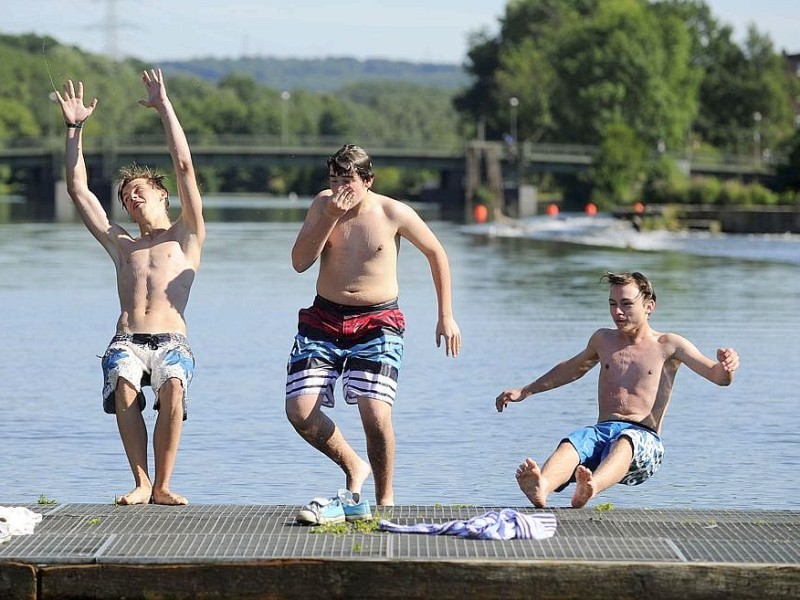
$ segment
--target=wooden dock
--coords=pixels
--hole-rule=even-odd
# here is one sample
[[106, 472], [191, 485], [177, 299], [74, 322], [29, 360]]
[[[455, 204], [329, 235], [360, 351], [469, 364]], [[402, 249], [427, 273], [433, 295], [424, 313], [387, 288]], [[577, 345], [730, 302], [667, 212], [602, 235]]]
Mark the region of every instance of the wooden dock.
[[[551, 508], [559, 523], [555, 536], [542, 540], [487, 541], [440, 535], [375, 532], [315, 533], [316, 528], [296, 525], [293, 518], [298, 506], [266, 505], [115, 506], [110, 504], [67, 504], [44, 506], [23, 505], [45, 516], [32, 535], [16, 536], [0, 546], [0, 597], [4, 600], [107, 599], [153, 599], [410, 598], [471, 600], [479, 598], [572, 599], [743, 599], [800, 598], [800, 511], [771, 511]], [[401, 524], [442, 523], [455, 519], [467, 520], [491, 510], [511, 508], [528, 513], [538, 512], [530, 507], [456, 506], [404, 506], [373, 510], [375, 516]]]

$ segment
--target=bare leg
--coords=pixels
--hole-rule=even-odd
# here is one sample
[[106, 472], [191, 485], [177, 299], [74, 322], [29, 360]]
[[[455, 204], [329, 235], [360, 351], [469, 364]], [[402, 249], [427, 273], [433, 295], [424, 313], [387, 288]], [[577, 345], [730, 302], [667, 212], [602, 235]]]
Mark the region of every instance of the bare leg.
[[115, 393], [115, 402], [116, 418], [123, 445], [135, 482], [136, 487], [130, 492], [116, 499], [118, 504], [125, 505], [149, 503], [152, 492], [152, 484], [148, 474], [147, 459], [147, 430], [140, 410], [136, 401], [137, 391], [127, 380], [119, 377]]
[[376, 504], [386, 506], [394, 506], [393, 489], [393, 472], [395, 452], [395, 438], [392, 422], [392, 406], [385, 402], [379, 400], [363, 397], [358, 399], [358, 405], [362, 422], [366, 436], [367, 450], [369, 460], [375, 480], [375, 486]]
[[587, 467], [579, 466], [576, 471], [576, 486], [572, 500], [572, 507], [579, 508], [585, 506], [587, 502], [604, 490], [620, 481], [628, 471], [633, 455], [633, 449], [630, 440], [626, 437], [622, 437], [615, 442], [610, 452], [593, 473]]
[[183, 416], [183, 407], [182, 403], [184, 391], [181, 381], [175, 378], [169, 378], [158, 391], [159, 403], [159, 412], [154, 431], [153, 440], [155, 459], [155, 480], [153, 490], [153, 500], [155, 504], [184, 505], [188, 504], [188, 499], [170, 490], [170, 481], [175, 463], [182, 430]]
[[579, 462], [579, 455], [571, 443], [563, 442], [547, 460], [544, 467], [540, 469], [537, 463], [530, 458], [526, 459], [517, 469], [516, 477], [521, 490], [536, 507], [542, 508], [546, 506], [546, 501], [549, 494], [569, 480]]
[[359, 456], [347, 442], [339, 429], [332, 420], [325, 415], [321, 408], [321, 397], [305, 395], [286, 400], [285, 408], [288, 419], [298, 433], [311, 445], [324, 454], [339, 466], [344, 471], [346, 478], [346, 487], [354, 494], [360, 494], [363, 485], [370, 473], [370, 465]]

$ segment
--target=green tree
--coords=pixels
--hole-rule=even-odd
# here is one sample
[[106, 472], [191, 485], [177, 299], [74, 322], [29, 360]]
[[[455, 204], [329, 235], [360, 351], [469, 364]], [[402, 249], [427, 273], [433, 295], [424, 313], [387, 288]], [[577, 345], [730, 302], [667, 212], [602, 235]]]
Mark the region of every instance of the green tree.
[[591, 199], [600, 209], [605, 210], [621, 204], [628, 204], [635, 200], [643, 182], [647, 155], [647, 146], [630, 126], [619, 121], [608, 124], [602, 134], [602, 142], [589, 170], [589, 179], [592, 185]]

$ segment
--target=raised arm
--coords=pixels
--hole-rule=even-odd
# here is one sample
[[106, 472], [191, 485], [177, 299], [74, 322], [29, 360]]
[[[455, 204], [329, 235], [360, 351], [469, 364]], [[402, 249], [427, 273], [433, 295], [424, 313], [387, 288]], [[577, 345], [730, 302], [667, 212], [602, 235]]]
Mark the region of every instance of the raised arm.
[[451, 275], [448, 257], [442, 245], [427, 225], [413, 209], [400, 202], [395, 202], [392, 209], [397, 212], [398, 232], [401, 236], [407, 239], [426, 256], [430, 266], [433, 281], [437, 297], [438, 311], [438, 317], [435, 335], [436, 346], [440, 347], [444, 338], [446, 356], [457, 357], [460, 352], [462, 342], [460, 329], [454, 318], [452, 304], [452, 296]]
[[573, 357], [558, 364], [537, 379], [522, 388], [514, 388], [505, 390], [496, 397], [496, 410], [501, 413], [509, 402], [519, 402], [532, 395], [553, 389], [570, 383], [582, 377], [599, 362], [599, 355], [595, 348], [594, 339], [599, 333], [595, 333], [589, 341], [585, 349]]
[[340, 187], [335, 194], [331, 189], [324, 190], [317, 195], [310, 206], [303, 224], [298, 234], [294, 245], [291, 254], [293, 268], [298, 272], [302, 273], [312, 266], [320, 256], [329, 237], [339, 220], [353, 205], [355, 200], [352, 191], [345, 187]]
[[200, 245], [205, 240], [205, 226], [202, 211], [202, 203], [190, 150], [186, 136], [167, 94], [166, 85], [161, 69], [143, 71], [142, 79], [148, 94], [147, 100], [138, 102], [143, 106], [156, 109], [159, 114], [166, 134], [167, 142], [175, 171], [179, 198], [181, 205], [181, 219], [191, 234], [195, 234]]
[[104, 247], [114, 259], [116, 259], [115, 244], [116, 235], [121, 232], [120, 228], [109, 221], [107, 214], [95, 194], [89, 189], [87, 172], [83, 152], [82, 132], [84, 124], [92, 114], [97, 104], [96, 97], [85, 107], [83, 98], [84, 92], [83, 83], [79, 81], [76, 85], [71, 79], [64, 83], [62, 92], [56, 91], [56, 97], [61, 109], [66, 128], [66, 150], [65, 148], [67, 190], [82, 220], [92, 234]]
[[339, 219], [340, 215], [326, 213], [325, 208], [328, 203], [328, 199], [332, 194], [332, 190], [325, 190], [317, 195], [308, 209], [305, 219], [297, 236], [291, 252], [292, 267], [299, 273], [304, 272], [312, 266], [319, 257], [327, 240]]

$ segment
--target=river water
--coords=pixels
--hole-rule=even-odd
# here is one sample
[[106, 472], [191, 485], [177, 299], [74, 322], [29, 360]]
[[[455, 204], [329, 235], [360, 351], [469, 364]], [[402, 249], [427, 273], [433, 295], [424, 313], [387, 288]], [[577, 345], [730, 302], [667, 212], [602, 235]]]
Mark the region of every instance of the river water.
[[[594, 329], [610, 326], [606, 285], [598, 280], [605, 271], [639, 270], [651, 277], [659, 297], [653, 327], [683, 334], [711, 357], [720, 345], [736, 347], [743, 362], [733, 386], [720, 388], [682, 368], [662, 431], [666, 449], [663, 467], [651, 480], [635, 488], [615, 486], [590, 504], [610, 502], [619, 507], [651, 507], [800, 509], [797, 478], [800, 449], [798, 402], [800, 242], [796, 236], [636, 236], [611, 222], [580, 219], [533, 220], [524, 228], [463, 229], [451, 223], [430, 222], [449, 254], [453, 272], [455, 313], [464, 337], [463, 355], [451, 360], [434, 343], [436, 304], [427, 261], [405, 241], [400, 248], [400, 305], [407, 318], [406, 349], [394, 415], [397, 438], [395, 497], [397, 504], [464, 504], [515, 506], [526, 503], [514, 480], [515, 467], [528, 455], [543, 461], [566, 433], [596, 419], [596, 370], [570, 385], [527, 400], [498, 415], [493, 400], [503, 388], [526, 384], [556, 363], [579, 352]], [[235, 220], [211, 220], [202, 264], [187, 310], [190, 337], [198, 362], [172, 487], [196, 503], [302, 504], [314, 496], [333, 494], [344, 480], [337, 468], [295, 434], [283, 411], [285, 364], [295, 330], [297, 310], [313, 300], [316, 268], [300, 276], [291, 269], [289, 254], [303, 210], [266, 210], [257, 202], [236, 212]], [[110, 502], [133, 485], [113, 418], [101, 412], [99, 358], [112, 334], [118, 310], [112, 263], [80, 223], [12, 223], [0, 225], [0, 416], [0, 504], [34, 502], [41, 494], [61, 502]], [[352, 444], [363, 453], [364, 441], [356, 410], [340, 401], [332, 414]], [[553, 506], [568, 506], [571, 490], [550, 497]], [[150, 431], [156, 419], [149, 405], [144, 415]], [[373, 499], [371, 480], [364, 490]], [[230, 218], [210, 209], [209, 216]]]

